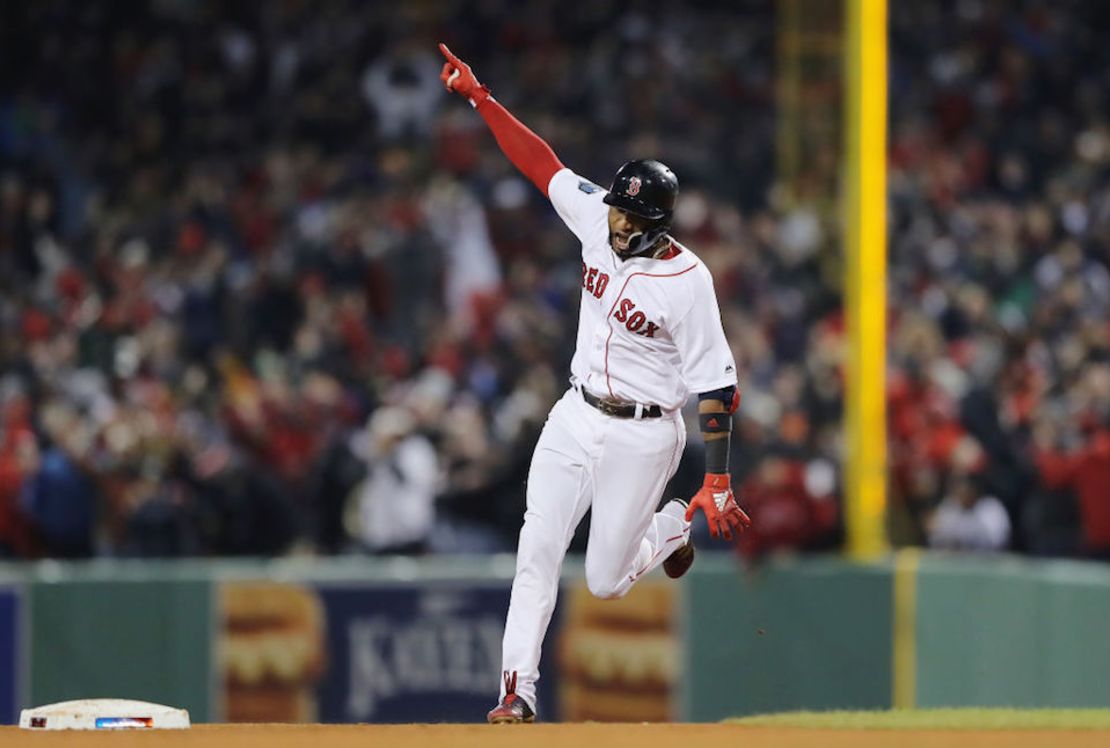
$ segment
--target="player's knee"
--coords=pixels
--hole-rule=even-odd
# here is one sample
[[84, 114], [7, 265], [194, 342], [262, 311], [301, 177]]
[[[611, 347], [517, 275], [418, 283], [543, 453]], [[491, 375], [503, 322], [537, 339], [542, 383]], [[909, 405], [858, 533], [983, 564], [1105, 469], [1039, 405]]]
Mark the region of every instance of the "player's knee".
[[588, 569], [586, 578], [588, 590], [596, 597], [603, 599], [617, 599], [623, 597], [627, 591], [622, 584], [623, 580], [619, 577], [614, 578], [612, 575], [607, 575], [599, 573], [590, 574]]

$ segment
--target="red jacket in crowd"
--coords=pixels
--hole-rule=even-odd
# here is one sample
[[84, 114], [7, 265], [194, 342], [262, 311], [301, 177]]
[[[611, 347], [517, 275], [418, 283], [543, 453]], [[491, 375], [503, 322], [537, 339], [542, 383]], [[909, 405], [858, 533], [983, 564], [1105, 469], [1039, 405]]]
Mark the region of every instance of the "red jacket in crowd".
[[1083, 538], [1088, 550], [1110, 551], [1110, 430], [1103, 429], [1097, 432], [1085, 448], [1079, 452], [1068, 454], [1049, 452], [1038, 453], [1036, 461], [1042, 478], [1047, 487], [1055, 489], [1070, 488], [1075, 492], [1079, 505], [1082, 524]]

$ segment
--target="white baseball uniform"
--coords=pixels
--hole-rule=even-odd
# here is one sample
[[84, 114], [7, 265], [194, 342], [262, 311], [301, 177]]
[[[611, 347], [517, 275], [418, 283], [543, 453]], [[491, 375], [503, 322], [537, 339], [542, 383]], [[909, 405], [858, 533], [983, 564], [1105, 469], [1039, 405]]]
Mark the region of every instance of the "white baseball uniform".
[[[687, 438], [680, 410], [691, 395], [737, 384], [735, 364], [723, 330], [710, 272], [692, 252], [678, 245], [662, 259], [638, 257], [623, 260], [610, 248], [606, 191], [564, 167], [551, 178], [548, 194], [559, 216], [582, 242], [582, 291], [576, 349], [571, 366], [571, 387], [553, 407], [536, 447], [529, 472], [524, 522], [519, 539], [517, 561], [503, 643], [503, 670], [517, 673], [516, 694], [534, 708], [541, 646], [555, 605], [562, 561], [575, 530], [588, 508], [593, 507], [585, 564], [588, 588], [599, 598], [621, 598], [641, 576], [656, 567], [689, 539], [689, 524], [682, 518], [655, 510], [667, 482], [675, 472]], [[601, 398], [662, 408], [662, 417], [620, 418], [604, 414], [583, 399], [582, 388]]]

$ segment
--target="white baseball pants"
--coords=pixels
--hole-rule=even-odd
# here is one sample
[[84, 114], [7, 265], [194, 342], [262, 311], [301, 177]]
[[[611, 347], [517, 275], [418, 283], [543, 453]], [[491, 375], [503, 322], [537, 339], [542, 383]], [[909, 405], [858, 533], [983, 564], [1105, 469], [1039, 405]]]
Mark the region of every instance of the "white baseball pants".
[[587, 586], [597, 598], [618, 598], [625, 595], [638, 578], [656, 567], [687, 540], [689, 524], [654, 511], [667, 482], [675, 472], [686, 441], [686, 428], [678, 411], [652, 419], [633, 420], [606, 416], [585, 402], [579, 392], [571, 388], [552, 408], [533, 455], [528, 479], [524, 522], [519, 538], [516, 567], [503, 641], [503, 670], [518, 672], [517, 695], [535, 708], [541, 646], [555, 606], [562, 561], [579, 522], [592, 504], [592, 513], [585, 565]]

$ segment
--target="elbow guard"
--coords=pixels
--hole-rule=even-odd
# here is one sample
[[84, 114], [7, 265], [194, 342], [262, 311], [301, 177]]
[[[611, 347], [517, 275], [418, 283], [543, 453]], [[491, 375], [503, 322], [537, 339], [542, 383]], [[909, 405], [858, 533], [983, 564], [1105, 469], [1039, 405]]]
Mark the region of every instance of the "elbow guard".
[[730, 415], [735, 413], [738, 409], [740, 402], [740, 393], [738, 388], [732, 384], [731, 386], [698, 394], [699, 401], [712, 399], [719, 400], [723, 404]]

